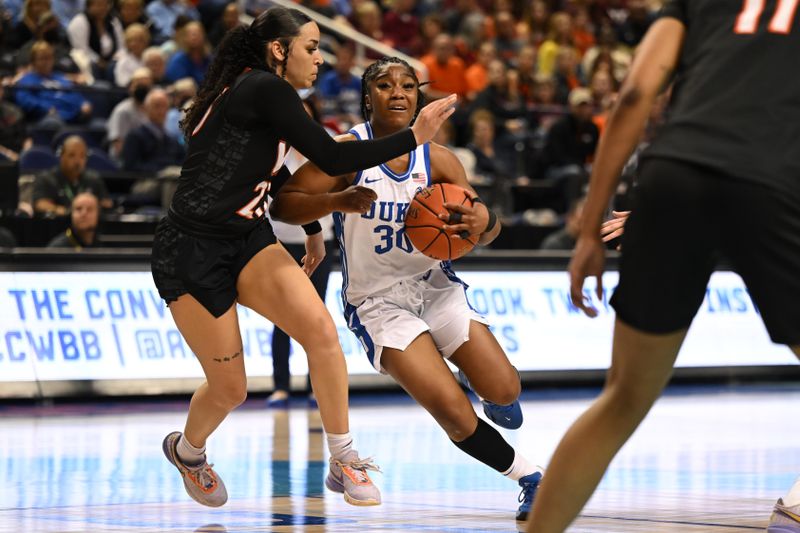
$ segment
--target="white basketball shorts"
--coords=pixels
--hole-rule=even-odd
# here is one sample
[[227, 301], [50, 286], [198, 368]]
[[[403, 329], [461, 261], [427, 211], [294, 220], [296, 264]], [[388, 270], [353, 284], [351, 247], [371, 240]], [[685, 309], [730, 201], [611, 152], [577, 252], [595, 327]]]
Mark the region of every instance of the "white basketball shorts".
[[374, 367], [381, 373], [385, 373], [380, 363], [383, 347], [404, 350], [422, 333], [429, 332], [436, 346], [444, 358], [448, 358], [465, 342], [469, 340], [469, 325], [472, 320], [488, 325], [486, 319], [471, 308], [466, 296], [467, 285], [460, 281], [452, 271], [446, 272], [438, 267], [419, 277], [399, 280], [395, 285], [371, 295], [359, 307], [349, 306], [345, 314], [350, 328], [359, 339]]

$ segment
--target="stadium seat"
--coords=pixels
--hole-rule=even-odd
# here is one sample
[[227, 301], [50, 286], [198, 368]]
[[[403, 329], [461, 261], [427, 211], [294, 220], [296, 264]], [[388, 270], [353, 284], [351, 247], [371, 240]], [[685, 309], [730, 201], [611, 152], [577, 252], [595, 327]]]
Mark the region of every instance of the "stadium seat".
[[119, 166], [111, 157], [101, 150], [90, 149], [88, 155], [87, 168], [94, 170], [101, 173], [106, 172], [116, 172], [120, 170]]
[[59, 164], [59, 160], [50, 148], [46, 146], [34, 146], [29, 149], [24, 151], [20, 155], [19, 164], [21, 173], [28, 173], [35, 172], [52, 168]]

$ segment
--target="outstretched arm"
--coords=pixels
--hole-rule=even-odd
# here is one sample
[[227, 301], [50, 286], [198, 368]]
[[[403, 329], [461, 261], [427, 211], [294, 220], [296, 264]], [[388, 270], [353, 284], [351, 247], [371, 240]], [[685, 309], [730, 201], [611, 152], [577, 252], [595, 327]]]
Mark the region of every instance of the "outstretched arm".
[[[365, 213], [369, 208], [371, 203], [377, 197], [371, 189], [350, 186], [355, 174], [350, 174], [334, 177], [325, 173], [315, 164], [310, 161], [299, 168], [280, 189], [270, 207], [270, 214], [274, 219], [293, 224], [303, 224], [323, 217], [335, 211]], [[340, 142], [353, 139], [353, 135], [346, 135], [335, 138]]]
[[[476, 203], [472, 206], [464, 206], [445, 202], [444, 207], [453, 212], [460, 214], [460, 222], [444, 226], [446, 230], [456, 233], [453, 238], [459, 238], [458, 234], [465, 231], [472, 235], [480, 235], [478, 243], [485, 246], [490, 243], [499, 235], [501, 228], [500, 222], [496, 220], [492, 227], [486, 231], [490, 218], [489, 209], [482, 203]], [[455, 154], [448, 149], [435, 143], [430, 143], [430, 152], [432, 181], [436, 183], [451, 183], [459, 186], [469, 191], [473, 199], [479, 196], [468, 182], [463, 166]], [[439, 216], [445, 221], [449, 218], [448, 214], [443, 214]]]
[[616, 188], [624, 165], [641, 137], [654, 101], [671, 77], [678, 61], [685, 33], [685, 26], [677, 18], [665, 17], [655, 22], [648, 31], [640, 46], [599, 143], [591, 178], [587, 202], [584, 208], [581, 231], [569, 269], [571, 281], [571, 296], [573, 304], [590, 316], [596, 316], [597, 311], [589, 306], [581, 293], [585, 277], [596, 276], [598, 298], [602, 299], [602, 277], [605, 249], [601, 241], [600, 230], [603, 215]]

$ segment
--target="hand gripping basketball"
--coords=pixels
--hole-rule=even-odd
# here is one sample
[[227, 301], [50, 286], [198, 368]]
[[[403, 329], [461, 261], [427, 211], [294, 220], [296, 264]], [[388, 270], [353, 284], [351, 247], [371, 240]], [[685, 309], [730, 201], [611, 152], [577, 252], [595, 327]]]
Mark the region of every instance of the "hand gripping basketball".
[[[421, 190], [416, 194], [407, 211], [405, 221], [405, 231], [414, 247], [427, 256], [440, 260], [452, 260], [461, 257], [470, 251], [477, 244], [478, 236], [469, 234], [460, 226], [464, 216], [462, 207], [472, 207], [471, 197], [468, 191], [454, 184], [440, 183]], [[449, 222], [459, 225], [455, 228], [448, 227]]]

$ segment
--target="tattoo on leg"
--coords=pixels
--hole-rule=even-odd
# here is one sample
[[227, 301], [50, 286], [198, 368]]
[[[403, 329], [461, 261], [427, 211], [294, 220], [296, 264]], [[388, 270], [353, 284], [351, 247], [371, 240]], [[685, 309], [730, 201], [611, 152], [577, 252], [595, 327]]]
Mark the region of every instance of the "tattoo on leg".
[[221, 363], [224, 362], [228, 362], [232, 361], [237, 358], [241, 355], [241, 351], [238, 351], [231, 356], [226, 356], [219, 358], [213, 358], [213, 361]]

